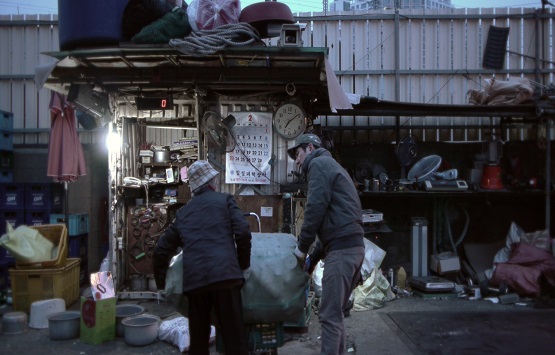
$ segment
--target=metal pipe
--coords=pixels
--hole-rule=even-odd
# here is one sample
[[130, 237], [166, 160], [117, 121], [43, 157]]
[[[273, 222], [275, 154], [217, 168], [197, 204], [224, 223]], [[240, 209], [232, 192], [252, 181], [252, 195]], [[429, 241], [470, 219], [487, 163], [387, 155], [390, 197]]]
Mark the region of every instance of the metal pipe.
[[[535, 34], [536, 32], [535, 41], [535, 69], [534, 67], [535, 75], [535, 82], [540, 83], [542, 82], [540, 73], [541, 67], [540, 69], [541, 64], [540, 59], [541, 51], [540, 53], [541, 42], [541, 38], [544, 34], [540, 32], [540, 22], [539, 13], [540, 9], [535, 12]], [[540, 92], [543, 91], [540, 87]]]
[[[395, 10], [395, 21], [394, 25], [395, 31], [395, 76], [395, 101], [398, 102], [400, 101], [400, 76], [399, 72], [400, 66], [400, 37], [399, 30], [400, 32], [399, 23], [399, 10], [397, 7]], [[400, 116], [396, 116], [395, 122], [396, 124], [396, 142], [400, 142], [401, 137], [400, 136]], [[404, 178], [404, 176], [401, 177]]]
[[548, 237], [550, 234], [550, 213], [551, 202], [550, 204], [551, 196], [551, 156], [550, 152], [551, 148], [551, 136], [550, 132], [553, 125], [553, 120], [547, 120], [546, 125], [546, 164], [545, 200], [545, 227]]

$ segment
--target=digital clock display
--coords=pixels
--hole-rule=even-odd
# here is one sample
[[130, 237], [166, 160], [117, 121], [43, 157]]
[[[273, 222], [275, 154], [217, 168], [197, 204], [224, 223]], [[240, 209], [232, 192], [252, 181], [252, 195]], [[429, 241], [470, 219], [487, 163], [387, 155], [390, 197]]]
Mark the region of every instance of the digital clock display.
[[135, 102], [138, 110], [173, 110], [173, 97], [168, 95], [169, 96], [147, 97], [136, 97]]

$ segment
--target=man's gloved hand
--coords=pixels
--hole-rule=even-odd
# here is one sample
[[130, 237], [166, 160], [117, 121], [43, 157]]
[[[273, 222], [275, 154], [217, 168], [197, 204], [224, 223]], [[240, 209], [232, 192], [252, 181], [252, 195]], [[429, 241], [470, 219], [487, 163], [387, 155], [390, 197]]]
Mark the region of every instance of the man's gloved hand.
[[304, 265], [306, 254], [300, 251], [298, 247], [298, 245], [293, 252], [295, 256], [299, 261], [300, 262], [302, 267], [304, 268]]
[[249, 279], [250, 277], [250, 268], [249, 268], [242, 270], [243, 276], [245, 280], [245, 281]]
[[311, 257], [311, 255], [307, 255], [305, 261], [303, 270], [309, 275], [311, 275], [313, 272], [317, 263], [314, 258], [315, 257]]

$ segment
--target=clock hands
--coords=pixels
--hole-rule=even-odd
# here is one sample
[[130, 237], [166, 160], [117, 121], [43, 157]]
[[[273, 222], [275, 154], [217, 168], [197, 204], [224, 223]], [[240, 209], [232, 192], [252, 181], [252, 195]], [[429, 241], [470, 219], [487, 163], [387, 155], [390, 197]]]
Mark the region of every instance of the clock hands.
[[285, 128], [295, 119], [300, 116], [300, 113], [297, 114], [290, 119], [289, 119], [284, 128]]

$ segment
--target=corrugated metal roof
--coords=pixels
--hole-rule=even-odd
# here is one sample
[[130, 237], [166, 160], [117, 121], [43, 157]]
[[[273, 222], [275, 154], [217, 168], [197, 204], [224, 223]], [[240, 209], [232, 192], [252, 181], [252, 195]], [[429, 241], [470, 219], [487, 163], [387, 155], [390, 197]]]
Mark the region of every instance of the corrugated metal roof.
[[214, 55], [196, 56], [186, 55], [173, 48], [165, 47], [140, 47], [122, 48], [112, 48], [68, 51], [46, 53], [60, 60], [47, 80], [46, 85], [66, 93], [71, 84], [90, 84], [101, 88], [107, 93], [117, 93], [130, 96], [138, 96], [156, 93], [168, 93], [177, 94], [199, 90], [217, 94], [238, 96], [283, 93], [287, 84], [293, 83], [298, 93], [309, 93], [327, 101], [327, 84], [324, 72], [324, 63], [327, 53], [327, 48], [277, 47], [236, 47], [221, 51]]

